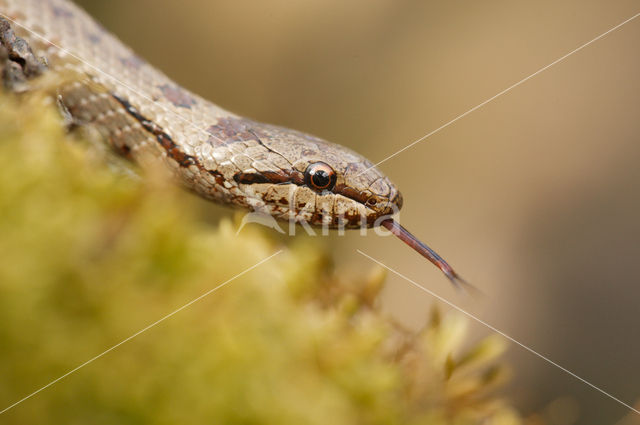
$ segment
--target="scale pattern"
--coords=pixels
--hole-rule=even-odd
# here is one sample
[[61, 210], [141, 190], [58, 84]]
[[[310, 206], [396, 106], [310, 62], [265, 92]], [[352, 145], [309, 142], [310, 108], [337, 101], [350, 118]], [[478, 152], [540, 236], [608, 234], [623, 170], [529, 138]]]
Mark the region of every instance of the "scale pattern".
[[[60, 102], [78, 124], [92, 126], [97, 129], [114, 149], [142, 166], [160, 162], [175, 175], [184, 186], [211, 200], [269, 214], [275, 218], [319, 225], [354, 227], [362, 225], [371, 226], [381, 217], [400, 210], [402, 198], [396, 186], [366, 159], [347, 148], [298, 131], [252, 121], [229, 112], [181, 87], [143, 60], [69, 0], [0, 0], [0, 12], [16, 34], [27, 42], [37, 57], [45, 58], [49, 70], [63, 76], [57, 91]], [[325, 162], [338, 176], [332, 190], [318, 191], [305, 184], [304, 172], [314, 162]]]

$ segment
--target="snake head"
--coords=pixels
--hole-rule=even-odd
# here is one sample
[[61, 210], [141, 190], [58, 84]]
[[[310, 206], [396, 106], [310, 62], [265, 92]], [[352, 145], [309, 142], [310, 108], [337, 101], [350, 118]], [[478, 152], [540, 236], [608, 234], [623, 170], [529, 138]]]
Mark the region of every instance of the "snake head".
[[398, 212], [402, 205], [402, 197], [397, 187], [367, 159], [349, 149], [305, 133], [270, 125], [262, 124], [240, 119], [244, 128], [240, 133], [252, 134], [258, 143], [241, 154], [251, 156], [251, 168], [235, 174], [233, 178], [246, 197], [246, 201], [253, 209], [267, 213], [279, 219], [337, 228], [373, 227], [381, 224], [382, 219]]

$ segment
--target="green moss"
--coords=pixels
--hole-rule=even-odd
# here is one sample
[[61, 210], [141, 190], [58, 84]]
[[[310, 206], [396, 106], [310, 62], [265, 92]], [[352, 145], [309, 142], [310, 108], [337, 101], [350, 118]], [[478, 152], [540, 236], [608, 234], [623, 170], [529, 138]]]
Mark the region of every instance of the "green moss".
[[280, 254], [1, 415], [1, 423], [132, 424], [216, 423], [221, 424], [465, 424], [491, 419], [493, 424], [518, 424], [518, 415], [491, 392], [503, 376], [495, 361], [503, 345], [493, 337], [467, 352], [458, 352], [464, 339], [464, 321], [456, 316], [440, 317], [436, 310], [426, 328], [417, 335], [402, 329], [375, 309], [384, 276], [378, 268], [356, 281], [334, 277], [326, 252], [311, 239], [299, 239], [284, 247], [259, 229], [249, 227], [236, 236], [236, 226], [228, 219], [214, 227], [203, 222], [200, 202], [159, 178], [136, 179], [112, 171], [92, 147], [63, 133], [56, 111], [37, 95], [16, 99], [4, 95], [0, 97], [0, 410], [81, 364], [281, 249]]

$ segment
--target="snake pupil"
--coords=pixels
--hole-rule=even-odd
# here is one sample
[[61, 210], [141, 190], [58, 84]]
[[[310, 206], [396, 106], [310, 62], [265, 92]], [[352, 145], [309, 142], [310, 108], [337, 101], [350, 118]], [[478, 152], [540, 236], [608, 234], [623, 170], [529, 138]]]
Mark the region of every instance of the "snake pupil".
[[329, 175], [326, 171], [322, 170], [317, 171], [312, 177], [312, 180], [315, 186], [320, 187], [324, 187], [328, 186], [330, 182], [330, 177]]

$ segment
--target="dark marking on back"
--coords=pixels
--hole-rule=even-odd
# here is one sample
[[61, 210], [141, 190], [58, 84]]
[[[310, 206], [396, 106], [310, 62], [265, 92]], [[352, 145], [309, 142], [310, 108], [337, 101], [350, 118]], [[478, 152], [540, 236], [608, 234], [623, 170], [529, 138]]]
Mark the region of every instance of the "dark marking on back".
[[101, 37], [102, 38], [100, 34], [90, 33], [88, 34], [87, 35], [87, 39], [93, 44], [97, 44], [101, 41]]
[[218, 119], [217, 123], [207, 128], [207, 131], [211, 136], [208, 141], [213, 145], [218, 145], [220, 141], [225, 142], [238, 142], [254, 140], [262, 144], [261, 137], [268, 137], [255, 128], [255, 122], [244, 118], [225, 117]]
[[73, 13], [69, 10], [59, 6], [53, 5], [51, 5], [52, 10], [54, 14], [56, 17], [65, 18], [69, 18], [73, 17]]
[[129, 68], [138, 69], [144, 64], [144, 62], [141, 58], [136, 55], [130, 55], [132, 56], [124, 57], [120, 57], [119, 60], [124, 66]]
[[173, 85], [168, 84], [164, 84], [157, 87], [162, 91], [162, 92], [167, 99], [175, 106], [189, 109], [196, 104], [195, 99], [190, 96], [186, 91], [177, 87]]
[[[263, 142], [263, 139], [269, 139], [271, 136], [262, 130], [266, 125], [251, 120], [246, 118], [232, 117], [219, 118], [217, 124], [209, 126], [206, 131], [211, 135], [207, 140], [209, 144], [215, 147], [221, 144], [226, 144], [236, 142], [255, 141], [269, 152], [280, 156], [286, 161], [290, 163], [286, 158]], [[281, 171], [286, 172], [286, 170]]]

